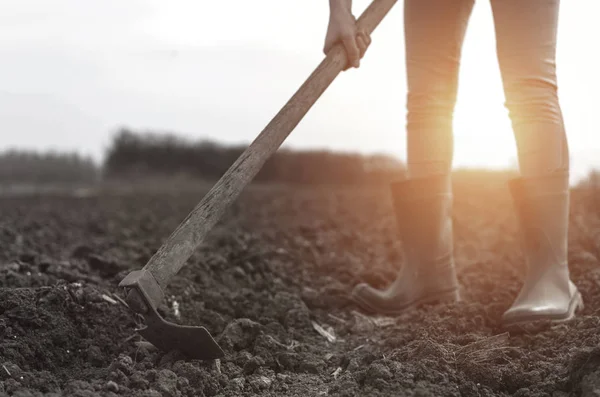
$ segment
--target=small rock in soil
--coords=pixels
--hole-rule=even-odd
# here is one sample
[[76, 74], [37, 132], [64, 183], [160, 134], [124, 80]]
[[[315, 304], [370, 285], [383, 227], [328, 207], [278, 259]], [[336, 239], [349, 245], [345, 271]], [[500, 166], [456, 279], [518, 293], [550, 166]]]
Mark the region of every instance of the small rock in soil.
[[112, 371], [118, 369], [127, 375], [130, 375], [133, 371], [133, 361], [130, 356], [124, 354], [120, 354], [118, 358], [112, 362], [110, 366], [109, 365], [109, 370]]
[[129, 379], [130, 383], [130, 387], [136, 389], [140, 389], [144, 390], [148, 388], [149, 385], [149, 381], [145, 379], [141, 373], [140, 372], [136, 372], [131, 375]]
[[218, 342], [224, 349], [237, 351], [251, 347], [256, 338], [262, 330], [262, 325], [246, 318], [240, 318], [242, 319], [237, 319], [227, 325], [223, 332], [218, 338]]
[[323, 371], [326, 366], [324, 360], [317, 356], [313, 354], [309, 353], [304, 353], [300, 355], [300, 361], [297, 369], [302, 372], [317, 374]]
[[104, 358], [101, 351], [99, 347], [93, 345], [88, 347], [87, 352], [88, 361], [93, 365], [97, 367], [101, 367], [103, 365], [104, 359]]
[[105, 388], [108, 391], [115, 392], [113, 393], [118, 393], [119, 389], [119, 387], [117, 383], [113, 381], [108, 381]]
[[581, 389], [581, 397], [600, 397], [600, 370], [586, 375], [583, 378], [580, 385]]
[[369, 367], [367, 373], [367, 379], [381, 379], [388, 380], [392, 378], [392, 374], [386, 366], [381, 363], [373, 362]]
[[244, 374], [249, 375], [253, 373], [261, 366], [265, 364], [265, 361], [259, 356], [254, 356], [248, 360], [245, 364], [243, 368]]
[[244, 389], [245, 382], [245, 378], [241, 377], [239, 377], [233, 379], [229, 381], [228, 388], [229, 389], [233, 391], [240, 392]]
[[173, 371], [166, 369], [162, 369], [157, 373], [155, 383], [155, 387], [165, 396], [170, 397], [174, 397], [178, 395], [177, 386], [177, 375]]
[[269, 378], [265, 376], [258, 376], [250, 379], [249, 383], [253, 388], [256, 392], [263, 391], [269, 389], [272, 383], [272, 379]]

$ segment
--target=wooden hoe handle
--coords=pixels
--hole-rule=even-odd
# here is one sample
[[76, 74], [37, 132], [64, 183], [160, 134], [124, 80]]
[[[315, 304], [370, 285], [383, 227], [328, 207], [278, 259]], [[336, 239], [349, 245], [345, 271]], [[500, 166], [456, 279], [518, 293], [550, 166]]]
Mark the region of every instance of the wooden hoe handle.
[[[342, 45], [338, 44], [331, 49], [326, 57], [279, 112], [183, 221], [149, 261], [143, 270], [151, 272], [159, 286], [163, 289], [167, 286], [172, 277], [177, 274], [198, 246], [222, 216], [226, 209], [234, 202], [241, 192], [260, 170], [263, 165], [280, 146], [326, 89], [343, 69], [347, 63], [346, 53]], [[379, 24], [397, 0], [374, 0], [357, 21], [358, 26], [370, 34]]]

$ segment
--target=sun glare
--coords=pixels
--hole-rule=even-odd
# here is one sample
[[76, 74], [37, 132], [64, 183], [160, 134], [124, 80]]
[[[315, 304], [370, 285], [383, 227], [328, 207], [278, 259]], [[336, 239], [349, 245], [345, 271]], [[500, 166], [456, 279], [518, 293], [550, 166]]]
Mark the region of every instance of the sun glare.
[[494, 26], [489, 2], [477, 2], [472, 15], [463, 48], [459, 81], [459, 91], [454, 120], [455, 143], [454, 167], [501, 168], [516, 167], [516, 145], [507, 111], [504, 106], [504, 97], [500, 72], [496, 56]]

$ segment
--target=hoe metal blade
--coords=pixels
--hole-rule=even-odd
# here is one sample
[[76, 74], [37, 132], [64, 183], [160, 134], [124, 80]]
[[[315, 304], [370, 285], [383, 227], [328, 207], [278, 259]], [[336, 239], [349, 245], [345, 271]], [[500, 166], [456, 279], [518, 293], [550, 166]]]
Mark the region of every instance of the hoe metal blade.
[[224, 352], [209, 333], [207, 329], [201, 326], [182, 326], [165, 320], [158, 312], [156, 308], [163, 298], [163, 291], [150, 272], [142, 269], [131, 273], [121, 281], [120, 286], [129, 289], [130, 307], [144, 316], [146, 327], [136, 331], [156, 347], [164, 351], [177, 350], [189, 358], [205, 360], [216, 359], [224, 356]]
[[164, 351], [178, 350], [189, 358], [194, 359], [208, 360], [220, 358], [224, 356], [224, 352], [216, 342], [206, 328], [199, 326], [185, 326], [166, 321], [152, 307], [148, 314], [144, 316], [146, 321], [147, 327], [138, 330], [139, 334], [155, 346]]

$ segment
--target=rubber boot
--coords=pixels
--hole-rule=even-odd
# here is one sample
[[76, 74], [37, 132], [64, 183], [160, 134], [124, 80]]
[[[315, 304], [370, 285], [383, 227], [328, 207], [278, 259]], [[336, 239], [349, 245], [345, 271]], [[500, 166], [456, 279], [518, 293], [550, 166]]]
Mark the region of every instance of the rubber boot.
[[527, 271], [523, 286], [512, 306], [503, 314], [503, 322], [507, 325], [531, 323], [541, 321], [561, 322], [573, 318], [575, 312], [583, 307], [583, 301], [577, 288], [570, 280], [567, 257], [569, 206], [569, 173], [556, 173], [534, 178], [517, 178], [510, 181], [509, 185], [520, 226], [522, 244], [526, 259]]
[[412, 179], [392, 184], [391, 189], [400, 238], [403, 246], [405, 261], [396, 278], [386, 289], [380, 290], [363, 283], [356, 286], [350, 297], [365, 310], [374, 313], [393, 315], [398, 314], [405, 310], [425, 303], [446, 302], [454, 302], [459, 300], [458, 284], [454, 265], [453, 252], [452, 221], [451, 215], [452, 203], [450, 175], [437, 175], [431, 177]]

